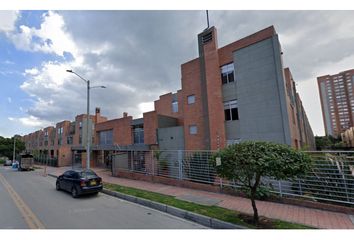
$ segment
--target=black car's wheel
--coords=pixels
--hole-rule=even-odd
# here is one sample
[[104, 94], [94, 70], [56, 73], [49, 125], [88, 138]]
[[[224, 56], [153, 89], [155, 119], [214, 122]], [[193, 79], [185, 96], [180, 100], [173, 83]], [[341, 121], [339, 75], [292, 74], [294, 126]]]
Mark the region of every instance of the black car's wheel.
[[76, 188], [77, 187], [73, 187], [71, 191], [72, 196], [73, 198], [77, 198], [78, 196], [78, 192]]
[[57, 181], [56, 184], [56, 190], [59, 191], [61, 190], [59, 181]]

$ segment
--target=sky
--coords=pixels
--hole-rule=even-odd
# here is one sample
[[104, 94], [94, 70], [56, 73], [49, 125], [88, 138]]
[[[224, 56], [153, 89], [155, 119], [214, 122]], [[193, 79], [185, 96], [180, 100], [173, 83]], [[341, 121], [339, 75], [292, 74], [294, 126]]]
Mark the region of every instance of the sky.
[[[101, 107], [101, 114], [111, 119], [122, 117], [124, 111], [135, 118], [142, 117], [142, 112], [153, 110], [153, 101], [158, 99], [160, 95], [180, 89], [180, 65], [198, 56], [197, 34], [206, 29], [206, 20], [205, 11], [54, 11], [34, 11], [30, 10], [20, 11], [0, 10], [0, 136], [10, 137], [16, 134], [23, 135], [63, 120], [73, 121], [75, 116], [86, 112], [86, 84], [73, 74], [68, 73], [65, 69], [71, 69], [90, 81], [92, 86], [105, 85], [106, 89], [91, 89], [91, 115], [96, 107]], [[267, 27], [273, 24], [278, 33], [283, 53], [284, 67], [290, 67], [306, 112], [315, 135], [324, 135], [323, 123], [316, 76], [337, 73], [341, 71], [354, 68], [354, 11], [209, 11], [210, 25], [217, 27], [220, 47]]]

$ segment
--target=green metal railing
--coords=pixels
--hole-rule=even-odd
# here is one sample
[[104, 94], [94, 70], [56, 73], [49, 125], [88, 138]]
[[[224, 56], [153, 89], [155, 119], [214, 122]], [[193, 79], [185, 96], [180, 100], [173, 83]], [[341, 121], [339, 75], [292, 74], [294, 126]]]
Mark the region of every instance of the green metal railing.
[[58, 166], [58, 159], [55, 157], [51, 158], [47, 156], [43, 155], [39, 155], [41, 156], [34, 156], [34, 160], [35, 164], [51, 166], [56, 167]]

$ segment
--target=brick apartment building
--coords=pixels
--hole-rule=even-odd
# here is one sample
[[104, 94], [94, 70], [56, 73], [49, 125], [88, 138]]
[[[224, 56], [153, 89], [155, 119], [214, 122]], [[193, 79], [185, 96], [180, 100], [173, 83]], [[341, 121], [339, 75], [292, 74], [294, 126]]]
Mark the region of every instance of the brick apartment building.
[[346, 130], [353, 126], [354, 98], [353, 94], [354, 88], [353, 89], [354, 79], [354, 69], [344, 71], [334, 75], [329, 75], [321, 76], [317, 78], [320, 95], [323, 119], [325, 128], [326, 135], [331, 135], [335, 137], [339, 136]]
[[[112, 154], [124, 150], [136, 150], [136, 154], [143, 150], [155, 149], [168, 150], [216, 150], [230, 144], [246, 140], [261, 140], [287, 144], [296, 148], [315, 148], [314, 137], [290, 70], [283, 67], [281, 47], [275, 30], [272, 26], [220, 48], [217, 41], [217, 32], [215, 27], [208, 28], [198, 35], [199, 56], [181, 65], [181, 89], [174, 93], [168, 93], [159, 97], [154, 103], [154, 111], [142, 113], [144, 118], [134, 119], [125, 112], [122, 118], [108, 120], [100, 115], [100, 110], [96, 108], [96, 116], [91, 116], [94, 128], [92, 152], [92, 165], [105, 165]], [[76, 116], [75, 122], [64, 121], [52, 127], [23, 136], [28, 151], [38, 150], [55, 157], [59, 157], [59, 166], [68, 165], [73, 161], [80, 161], [85, 159], [85, 146], [79, 140], [82, 136], [80, 123], [85, 115]], [[44, 138], [38, 137], [43, 134], [53, 141], [49, 141], [47, 145], [43, 145]]]

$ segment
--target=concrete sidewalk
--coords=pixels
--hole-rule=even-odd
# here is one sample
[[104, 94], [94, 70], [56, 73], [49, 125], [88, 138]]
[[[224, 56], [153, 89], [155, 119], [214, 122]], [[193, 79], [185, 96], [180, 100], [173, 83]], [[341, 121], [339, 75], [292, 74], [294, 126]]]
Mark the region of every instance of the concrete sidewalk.
[[[159, 193], [176, 197], [176, 198], [207, 205], [213, 205], [237, 211], [242, 213], [253, 214], [251, 203], [249, 199], [219, 193], [215, 193], [161, 184], [122, 178], [112, 177], [110, 171], [106, 169], [93, 169], [103, 180], [105, 182]], [[354, 229], [354, 224], [351, 219], [351, 216], [347, 214], [321, 210], [285, 204], [263, 201], [257, 201], [257, 206], [259, 215], [269, 218], [282, 220], [295, 223], [303, 224], [323, 229]], [[62, 168], [47, 167], [47, 172], [57, 176], [61, 174], [65, 171], [72, 168], [70, 167], [60, 167]], [[39, 171], [44, 171], [41, 168]]]

